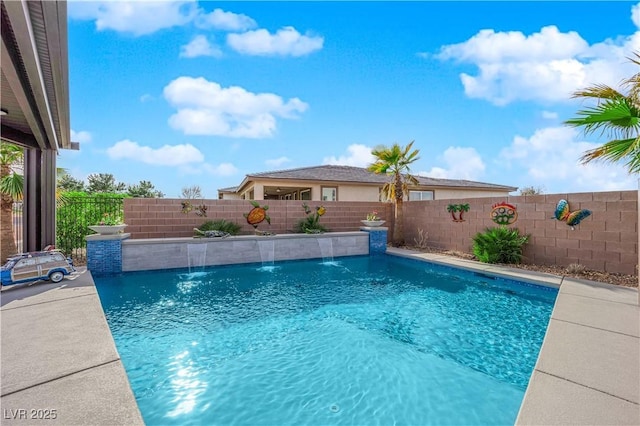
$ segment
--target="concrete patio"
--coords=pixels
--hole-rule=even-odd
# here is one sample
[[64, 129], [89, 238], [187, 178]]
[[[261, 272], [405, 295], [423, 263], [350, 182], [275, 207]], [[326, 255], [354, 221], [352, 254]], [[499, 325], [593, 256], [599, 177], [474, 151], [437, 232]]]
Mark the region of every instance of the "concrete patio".
[[65, 425], [140, 425], [144, 424], [106, 321], [90, 271], [82, 270], [79, 274], [56, 284], [45, 282], [3, 289], [0, 300], [1, 358], [1, 387], [2, 425], [54, 424]]
[[[2, 381], [1, 392], [2, 424], [117, 425], [137, 425], [143, 422], [111, 335], [90, 272], [83, 272], [58, 284], [44, 283], [3, 289], [0, 302]], [[392, 249], [388, 253], [536, 283], [561, 287], [540, 355], [517, 419], [517, 424], [621, 424], [640, 425], [640, 312], [637, 289], [569, 279], [510, 268], [499, 267], [438, 255]], [[32, 417], [45, 413], [55, 411], [55, 419], [43, 420]]]

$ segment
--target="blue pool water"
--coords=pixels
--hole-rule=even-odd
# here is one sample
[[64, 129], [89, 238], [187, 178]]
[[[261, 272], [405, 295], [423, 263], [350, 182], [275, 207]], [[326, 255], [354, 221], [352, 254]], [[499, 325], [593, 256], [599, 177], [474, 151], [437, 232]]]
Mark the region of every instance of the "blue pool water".
[[126, 274], [95, 279], [103, 307], [142, 414], [146, 424], [337, 425], [513, 424], [543, 339], [557, 291], [391, 256], [347, 257], [327, 265], [318, 260], [287, 262], [268, 268], [252, 265], [209, 268], [201, 272], [165, 271]]

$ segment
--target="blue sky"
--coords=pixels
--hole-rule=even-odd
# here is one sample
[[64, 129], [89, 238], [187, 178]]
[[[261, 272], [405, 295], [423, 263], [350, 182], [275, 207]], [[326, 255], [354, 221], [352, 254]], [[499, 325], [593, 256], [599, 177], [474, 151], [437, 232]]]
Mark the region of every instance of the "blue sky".
[[640, 47], [640, 4], [628, 2], [272, 2], [121, 1], [97, 2], [69, 1], [69, 52], [72, 140], [81, 142], [81, 151], [62, 151], [57, 164], [82, 180], [92, 173], [112, 173], [118, 181], [131, 184], [148, 179], [168, 197], [179, 197], [182, 187], [200, 185], [206, 198], [217, 198], [217, 188], [235, 186], [249, 173], [326, 164], [342, 164], [364, 167], [372, 161], [372, 147], [414, 141], [421, 158], [412, 167], [412, 173], [435, 177], [475, 180], [521, 187], [537, 186], [549, 193], [637, 189], [637, 177], [628, 175], [622, 167], [601, 164], [579, 165], [580, 154], [607, 139], [598, 135], [587, 137], [561, 123], [587, 104], [570, 98], [571, 92], [597, 82], [614, 86], [637, 71], [625, 58]]

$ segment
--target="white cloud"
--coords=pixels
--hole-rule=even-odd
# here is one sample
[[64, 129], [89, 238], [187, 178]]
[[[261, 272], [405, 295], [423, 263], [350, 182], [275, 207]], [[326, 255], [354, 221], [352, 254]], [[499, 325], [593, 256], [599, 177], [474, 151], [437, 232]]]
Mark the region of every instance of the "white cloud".
[[225, 31], [243, 31], [256, 27], [256, 22], [251, 18], [242, 14], [237, 14], [230, 12], [226, 12], [221, 9], [215, 9], [215, 10], [207, 14], [201, 12], [195, 22], [198, 27], [206, 29], [210, 28]]
[[264, 56], [303, 56], [322, 48], [324, 40], [322, 36], [302, 35], [293, 27], [285, 27], [277, 31], [274, 36], [264, 29], [260, 29], [239, 34], [227, 34], [227, 44], [232, 48], [242, 54]]
[[77, 132], [72, 129], [71, 128], [70, 134], [72, 143], [73, 142], [86, 143], [90, 143], [92, 139], [92, 137], [90, 133], [86, 131], [81, 131]]
[[152, 95], [148, 94], [143, 94], [139, 99], [141, 103], [148, 102], [154, 100], [154, 98]]
[[[463, 72], [460, 76], [466, 95], [471, 98], [485, 99], [497, 105], [504, 105], [517, 100], [552, 102], [568, 101], [572, 92], [595, 83], [617, 86], [624, 77], [635, 73], [634, 67], [626, 58], [640, 47], [640, 33], [614, 39], [609, 39], [590, 45], [576, 32], [560, 32], [556, 26], [546, 26], [536, 33], [526, 35], [519, 31], [497, 32], [491, 29], [482, 30], [465, 42], [442, 46], [436, 57], [442, 60], [454, 60], [475, 65], [479, 71], [474, 76]], [[640, 11], [634, 6], [632, 16], [635, 22], [640, 19]]]
[[635, 26], [640, 29], [640, 4], [637, 4], [632, 6], [631, 11], [631, 19]]
[[91, 2], [77, 1], [69, 2], [69, 18], [84, 20], [95, 20], [96, 30], [113, 30], [119, 32], [129, 33], [135, 36], [139, 36], [153, 33], [159, 30], [176, 26], [181, 26], [193, 20], [198, 12], [196, 2], [192, 0], [168, 1], [155, 1], [138, 0], [134, 1], [107, 1]]
[[551, 120], [555, 120], [559, 118], [558, 113], [550, 111], [545, 111], [547, 110], [543, 111], [542, 110], [541, 116], [542, 114], [542, 118]]
[[230, 163], [221, 163], [221, 164], [214, 166], [207, 164], [203, 166], [204, 170], [213, 175], [220, 176], [230, 176], [234, 175], [238, 173], [238, 169], [234, 165]]
[[344, 165], [358, 167], [366, 167], [375, 161], [375, 157], [371, 154], [372, 148], [361, 144], [352, 144], [347, 147], [347, 155], [342, 155], [338, 157], [332, 156], [323, 158], [323, 164], [334, 165]]
[[434, 167], [431, 170], [417, 173], [420, 175], [437, 178], [476, 180], [482, 176], [485, 170], [485, 165], [480, 155], [474, 148], [454, 147], [448, 147], [440, 158], [446, 165], [446, 168]]
[[141, 146], [137, 143], [129, 140], [121, 140], [106, 150], [109, 158], [117, 160], [122, 159], [127, 159], [153, 165], [168, 166], [181, 166], [196, 163], [200, 163], [204, 161], [204, 156], [197, 148], [190, 144], [169, 145], [165, 145], [159, 148], [153, 148], [146, 146]]
[[235, 86], [224, 88], [217, 83], [208, 81], [203, 78], [179, 77], [168, 84], [164, 89], [165, 99], [179, 110], [168, 119], [171, 127], [192, 135], [212, 135], [233, 137], [262, 138], [272, 136], [276, 129], [276, 117], [293, 119], [306, 110], [309, 106], [297, 98], [291, 98], [285, 102], [281, 97], [270, 93], [252, 93], [241, 87]]
[[234, 165], [230, 163], [221, 163], [217, 165], [213, 165], [208, 163], [201, 163], [203, 164], [184, 166], [180, 167], [180, 172], [186, 175], [198, 175], [207, 174], [217, 176], [224, 176], [224, 177], [236, 175], [238, 173], [238, 169]]
[[215, 45], [210, 43], [206, 36], [202, 35], [198, 35], [191, 40], [188, 44], [181, 46], [180, 57], [193, 58], [201, 56], [222, 57], [222, 52], [219, 47]]
[[579, 135], [576, 129], [565, 127], [550, 127], [536, 130], [531, 137], [516, 136], [510, 146], [502, 150], [499, 155], [500, 163], [512, 169], [516, 168], [524, 170], [529, 180], [520, 185], [544, 186], [550, 193], [567, 192], [598, 191], [607, 191], [636, 188], [635, 179], [626, 172], [622, 166], [602, 163], [592, 163], [585, 165], [580, 164], [580, 158], [587, 150], [595, 148], [598, 144], [579, 140]]
[[282, 165], [291, 161], [288, 157], [284, 156], [274, 159], [269, 159], [265, 161], [265, 165], [272, 167], [278, 167]]

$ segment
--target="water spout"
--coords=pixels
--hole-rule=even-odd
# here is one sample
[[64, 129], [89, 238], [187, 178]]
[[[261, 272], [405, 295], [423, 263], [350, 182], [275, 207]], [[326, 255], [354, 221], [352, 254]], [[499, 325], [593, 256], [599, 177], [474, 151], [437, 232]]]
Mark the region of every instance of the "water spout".
[[257, 241], [258, 246], [263, 267], [272, 266], [274, 265], [274, 250], [275, 240], [265, 240], [263, 241]]
[[318, 243], [320, 248], [321, 256], [322, 254], [323, 263], [334, 263], [333, 252], [332, 238], [317, 238]]
[[205, 264], [206, 254], [207, 248], [207, 244], [187, 244], [187, 248], [188, 262], [189, 273], [199, 271], [203, 271]]

